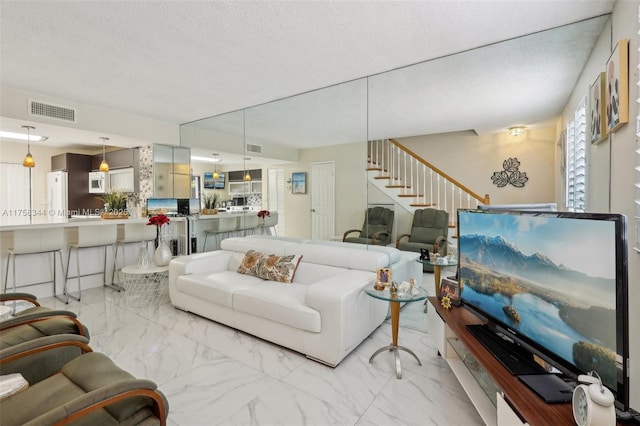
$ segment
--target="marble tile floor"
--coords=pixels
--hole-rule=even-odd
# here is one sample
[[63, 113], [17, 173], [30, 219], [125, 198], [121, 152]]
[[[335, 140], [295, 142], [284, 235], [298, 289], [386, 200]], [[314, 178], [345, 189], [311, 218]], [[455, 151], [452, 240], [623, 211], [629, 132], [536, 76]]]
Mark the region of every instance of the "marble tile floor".
[[[406, 305], [401, 313], [400, 344], [413, 350], [423, 362], [421, 367], [407, 354], [401, 352], [403, 379], [396, 380], [392, 354], [380, 354], [371, 365], [367, 360], [375, 350], [391, 341], [390, 324], [383, 324], [334, 369], [311, 360], [298, 353], [195, 315], [175, 309], [167, 300], [159, 305], [139, 307], [128, 304], [125, 295], [106, 288], [94, 288], [84, 291], [82, 302], [70, 302], [68, 306], [53, 298], [40, 299], [44, 306], [76, 312], [79, 318], [90, 329], [92, 349], [108, 355], [120, 366], [135, 376], [155, 381], [169, 400], [170, 410], [168, 424], [181, 426], [220, 425], [482, 425], [481, 419], [445, 362], [437, 356], [428, 332], [415, 330], [427, 325], [422, 303], [418, 301], [402, 323], [402, 317], [410, 304]], [[433, 293], [433, 276], [426, 273], [424, 287]]]

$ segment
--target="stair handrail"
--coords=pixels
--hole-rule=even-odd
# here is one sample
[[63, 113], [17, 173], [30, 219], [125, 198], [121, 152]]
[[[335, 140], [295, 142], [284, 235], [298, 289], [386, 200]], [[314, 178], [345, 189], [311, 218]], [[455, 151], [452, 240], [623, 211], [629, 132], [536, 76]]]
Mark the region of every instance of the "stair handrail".
[[420, 156], [404, 146], [394, 139], [392, 138], [387, 139], [394, 145], [401, 150], [413, 157], [420, 162], [468, 194], [480, 202], [485, 205], [490, 205], [490, 198], [489, 194], [485, 194], [484, 197], [478, 194], [467, 187], [440, 169], [427, 161]]

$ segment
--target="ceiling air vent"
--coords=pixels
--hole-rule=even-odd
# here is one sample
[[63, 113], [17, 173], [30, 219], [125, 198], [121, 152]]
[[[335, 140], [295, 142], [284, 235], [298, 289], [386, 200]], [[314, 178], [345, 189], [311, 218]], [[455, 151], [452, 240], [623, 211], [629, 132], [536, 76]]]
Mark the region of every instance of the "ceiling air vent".
[[70, 108], [54, 105], [32, 100], [29, 100], [29, 115], [48, 118], [70, 122], [76, 122], [75, 114], [75, 110]]
[[246, 152], [252, 153], [256, 153], [261, 154], [262, 152], [262, 146], [260, 145], [251, 144], [247, 143], [246, 146]]

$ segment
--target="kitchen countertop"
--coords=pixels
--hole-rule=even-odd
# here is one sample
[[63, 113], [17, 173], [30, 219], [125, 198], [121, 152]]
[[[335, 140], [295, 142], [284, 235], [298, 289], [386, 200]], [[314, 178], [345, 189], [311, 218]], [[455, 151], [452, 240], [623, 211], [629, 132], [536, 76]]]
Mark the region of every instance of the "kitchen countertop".
[[[43, 223], [25, 224], [0, 226], [0, 232], [10, 231], [22, 229], [43, 229], [55, 227], [77, 227], [93, 225], [121, 224], [134, 223], [148, 223], [148, 217], [123, 219], [102, 219], [98, 216], [95, 217], [74, 219], [72, 218], [64, 222], [54, 223]], [[171, 217], [171, 221], [181, 222], [187, 219], [184, 217]]]

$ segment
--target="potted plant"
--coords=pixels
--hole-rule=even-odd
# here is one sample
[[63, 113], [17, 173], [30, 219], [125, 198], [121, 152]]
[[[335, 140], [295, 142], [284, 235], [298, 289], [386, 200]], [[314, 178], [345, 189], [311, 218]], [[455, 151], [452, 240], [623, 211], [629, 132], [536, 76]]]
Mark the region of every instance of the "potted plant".
[[106, 219], [125, 219], [129, 217], [129, 214], [127, 210], [127, 196], [125, 193], [117, 191], [107, 191], [103, 196], [99, 197], [105, 204], [105, 212], [101, 213], [101, 218]]
[[220, 194], [215, 191], [211, 192], [205, 193], [203, 195], [203, 204], [204, 202], [203, 214], [217, 214], [218, 212], [217, 208], [221, 200]]

